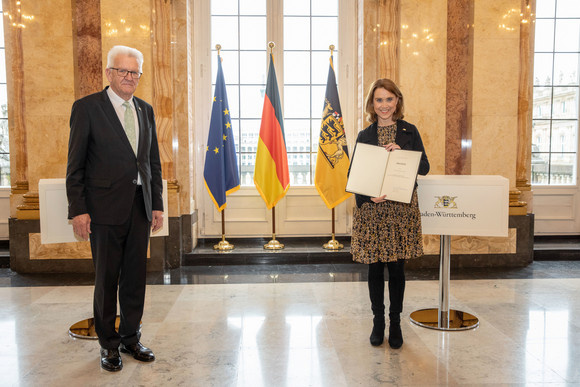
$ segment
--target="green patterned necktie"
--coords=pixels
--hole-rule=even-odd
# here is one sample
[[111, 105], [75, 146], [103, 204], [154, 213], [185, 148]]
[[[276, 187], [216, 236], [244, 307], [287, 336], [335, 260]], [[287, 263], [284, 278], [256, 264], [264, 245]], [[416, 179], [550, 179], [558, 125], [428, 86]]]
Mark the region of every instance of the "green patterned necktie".
[[124, 122], [124, 129], [134, 152], [136, 155], [136, 139], [135, 122], [134, 115], [132, 110], [131, 105], [127, 100], [121, 105], [125, 107]]

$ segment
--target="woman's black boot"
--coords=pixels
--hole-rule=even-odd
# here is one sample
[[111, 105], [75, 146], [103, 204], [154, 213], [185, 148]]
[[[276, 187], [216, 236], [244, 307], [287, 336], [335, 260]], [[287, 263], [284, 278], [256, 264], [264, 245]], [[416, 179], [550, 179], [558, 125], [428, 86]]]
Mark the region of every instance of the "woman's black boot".
[[372, 332], [370, 336], [370, 341], [371, 345], [375, 346], [379, 346], [383, 343], [384, 339], [385, 323], [385, 316], [376, 315], [373, 319], [373, 327]]
[[400, 348], [403, 344], [403, 340], [400, 322], [400, 313], [389, 313], [390, 322], [389, 329], [389, 333], [388, 342], [391, 348], [396, 349]]

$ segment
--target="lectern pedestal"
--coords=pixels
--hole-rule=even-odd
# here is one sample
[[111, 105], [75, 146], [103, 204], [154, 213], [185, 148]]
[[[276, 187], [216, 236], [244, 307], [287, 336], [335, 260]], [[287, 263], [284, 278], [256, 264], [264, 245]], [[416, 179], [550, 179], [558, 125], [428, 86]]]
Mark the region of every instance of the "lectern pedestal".
[[474, 316], [468, 313], [449, 308], [450, 261], [450, 235], [442, 235], [440, 238], [440, 262], [439, 285], [439, 308], [422, 309], [411, 313], [410, 320], [417, 325], [428, 328], [446, 331], [451, 331], [473, 329], [479, 325], [479, 320]]

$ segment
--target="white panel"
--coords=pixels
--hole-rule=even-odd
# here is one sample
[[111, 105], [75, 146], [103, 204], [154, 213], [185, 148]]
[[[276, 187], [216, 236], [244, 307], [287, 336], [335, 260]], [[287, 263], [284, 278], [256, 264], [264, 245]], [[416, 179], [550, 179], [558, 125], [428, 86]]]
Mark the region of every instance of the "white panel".
[[423, 234], [448, 235], [501, 236], [508, 236], [509, 186], [509, 179], [499, 176], [453, 175], [431, 175], [418, 178], [418, 192]]
[[534, 195], [534, 200], [535, 216], [536, 220], [573, 220], [575, 217], [575, 207], [576, 195], [572, 194], [549, 194], [543, 195]]
[[565, 186], [561, 187], [545, 186], [535, 186], [533, 189], [533, 205], [535, 217], [534, 232], [535, 235], [576, 235], [580, 234], [580, 206], [578, 206], [579, 194], [577, 186]]

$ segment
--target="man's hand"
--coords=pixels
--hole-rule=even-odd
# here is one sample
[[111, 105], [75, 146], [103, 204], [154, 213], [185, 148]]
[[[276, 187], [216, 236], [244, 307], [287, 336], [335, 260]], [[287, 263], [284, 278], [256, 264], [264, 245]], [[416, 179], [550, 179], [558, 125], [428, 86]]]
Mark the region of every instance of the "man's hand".
[[88, 213], [75, 216], [72, 220], [73, 228], [75, 234], [80, 237], [85, 241], [89, 239], [89, 235], [91, 232], [90, 227], [91, 219]]
[[163, 212], [161, 211], [156, 210], [152, 211], [152, 220], [151, 224], [152, 232], [155, 232], [162, 228], [163, 224]]

